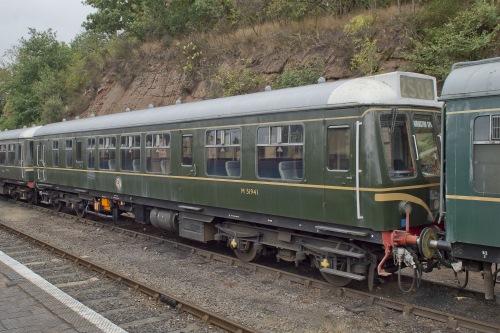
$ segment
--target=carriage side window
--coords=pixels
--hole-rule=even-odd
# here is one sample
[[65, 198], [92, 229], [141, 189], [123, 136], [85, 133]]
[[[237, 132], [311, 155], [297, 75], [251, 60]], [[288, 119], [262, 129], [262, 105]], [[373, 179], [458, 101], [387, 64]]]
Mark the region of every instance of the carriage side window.
[[72, 161], [73, 159], [73, 152], [72, 148], [73, 140], [65, 140], [65, 164], [67, 168], [71, 168], [73, 165]]
[[418, 150], [418, 158], [421, 171], [423, 176], [428, 177], [435, 177], [440, 175], [440, 160], [438, 154], [438, 148], [432, 115], [414, 114], [413, 117], [414, 137]]
[[58, 167], [59, 165], [59, 142], [56, 140], [55, 139], [52, 143], [52, 166], [54, 167]]
[[328, 150], [328, 170], [335, 170], [344, 171], [350, 169], [350, 128], [347, 126], [338, 126], [334, 127], [329, 127], [327, 132], [328, 140], [327, 138]]
[[170, 174], [171, 172], [170, 142], [170, 133], [154, 133], [146, 135], [146, 171], [151, 173], [155, 173]]
[[206, 174], [212, 176], [235, 177], [241, 177], [241, 171], [240, 159], [241, 151], [241, 129], [217, 129], [213, 130], [207, 130], [205, 143], [206, 151], [205, 157], [206, 165]]
[[182, 135], [182, 165], [187, 166], [191, 166], [193, 163], [193, 150], [192, 152], [193, 146], [193, 136], [189, 134], [190, 135]]
[[397, 108], [393, 110], [390, 114], [384, 114], [380, 115], [380, 131], [383, 147], [386, 167], [391, 178], [397, 178], [410, 177], [414, 176], [414, 171], [413, 160], [410, 147], [410, 141], [408, 121], [406, 114], [398, 114]]
[[8, 144], [7, 151], [7, 159], [6, 164], [11, 166], [15, 164], [15, 158], [16, 144]]
[[88, 138], [87, 141], [87, 169], [95, 169], [95, 157], [96, 139], [94, 138]]
[[116, 137], [100, 137], [99, 140], [98, 150], [99, 164], [99, 168], [102, 170], [116, 170], [116, 163], [115, 165], [116, 157]]
[[121, 165], [121, 170], [126, 171], [140, 172], [140, 163], [141, 159], [140, 152], [140, 135], [129, 135], [127, 136], [122, 136], [121, 139], [120, 151]]
[[257, 131], [257, 173], [259, 178], [269, 178], [289, 180], [299, 180], [303, 179], [304, 132], [303, 125], [286, 125], [284, 126], [276, 126], [260, 127]]
[[497, 176], [500, 165], [500, 116], [493, 116], [487, 115], [485, 116], [480, 116], [474, 119], [473, 134], [473, 155], [472, 159], [473, 177], [473, 186], [476, 191], [480, 193], [487, 193], [500, 194], [500, 180]]

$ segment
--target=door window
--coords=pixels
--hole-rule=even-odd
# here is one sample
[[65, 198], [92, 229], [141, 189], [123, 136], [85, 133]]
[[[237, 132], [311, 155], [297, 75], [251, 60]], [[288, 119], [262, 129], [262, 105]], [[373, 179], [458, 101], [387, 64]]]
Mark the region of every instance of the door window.
[[329, 127], [327, 132], [328, 158], [328, 170], [334, 170], [345, 171], [350, 169], [350, 161], [351, 157], [350, 152], [350, 128], [346, 126], [340, 126], [338, 127]]
[[182, 165], [187, 166], [192, 166], [193, 164], [193, 136], [191, 135], [183, 135], [182, 138]]

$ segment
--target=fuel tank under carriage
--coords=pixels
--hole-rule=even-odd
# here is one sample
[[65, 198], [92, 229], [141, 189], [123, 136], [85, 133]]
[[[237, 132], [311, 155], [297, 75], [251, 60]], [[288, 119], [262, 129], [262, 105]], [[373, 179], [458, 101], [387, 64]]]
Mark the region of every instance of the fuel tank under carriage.
[[121, 212], [133, 212], [139, 222], [147, 222], [199, 241], [224, 240], [243, 260], [254, 260], [266, 249], [274, 249], [278, 259], [299, 263], [310, 257], [332, 281], [342, 284], [353, 279], [364, 279], [378, 265], [379, 274], [390, 274], [393, 253], [398, 246], [414, 246], [422, 228], [435, 220], [439, 206], [439, 151], [437, 143], [440, 119], [434, 78], [414, 73], [396, 72], [375, 76], [163, 107], [51, 124], [42, 127], [35, 133], [35, 143], [40, 157], [37, 161], [37, 186], [43, 202], [53, 204], [57, 210], [63, 205], [73, 208], [79, 215], [92, 214], [115, 219]]

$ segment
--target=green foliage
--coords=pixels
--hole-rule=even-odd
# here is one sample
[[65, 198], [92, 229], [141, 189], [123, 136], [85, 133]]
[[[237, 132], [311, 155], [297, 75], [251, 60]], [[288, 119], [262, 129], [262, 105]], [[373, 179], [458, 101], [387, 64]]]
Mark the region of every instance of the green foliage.
[[296, 65], [286, 68], [283, 73], [277, 76], [271, 81], [271, 85], [273, 89], [277, 89], [300, 86], [317, 83], [318, 78], [321, 76], [324, 71], [324, 65], [318, 62], [316, 63], [310, 63], [304, 66]]
[[49, 82], [59, 77], [58, 73], [64, 71], [68, 65], [71, 59], [71, 50], [66, 44], [58, 42], [55, 34], [50, 30], [43, 32], [38, 32], [34, 29], [29, 29], [29, 39], [20, 39], [20, 45], [16, 49], [16, 61], [11, 65], [10, 70], [12, 74], [10, 81], [6, 84], [6, 88], [9, 92], [9, 106], [12, 110], [13, 122], [16, 127], [20, 127], [23, 125], [30, 125], [39, 121], [41, 113], [41, 106], [48, 97], [59, 94], [54, 91], [58, 90], [53, 85], [57, 85], [57, 82]]
[[351, 60], [351, 69], [358, 69], [365, 75], [371, 75], [378, 71], [379, 63], [379, 58], [377, 54], [377, 39], [372, 40], [367, 36], [363, 39], [358, 38], [354, 40], [355, 48], [355, 53]]
[[8, 93], [7, 84], [9, 82], [10, 78], [10, 74], [7, 68], [1, 68], [0, 66], [0, 115], [1, 115], [5, 106], [7, 102], [7, 97]]
[[463, 9], [464, 1], [450, 0], [441, 0], [439, 1], [428, 1], [424, 4], [423, 8], [419, 11], [416, 17], [417, 25], [419, 27], [424, 27], [428, 28], [441, 26], [445, 22], [449, 21], [451, 18], [455, 17], [460, 10]]
[[361, 33], [371, 27], [372, 27], [375, 20], [374, 16], [370, 14], [361, 14], [363, 15], [358, 15], [354, 17], [345, 25], [343, 29], [345, 34], [349, 36], [357, 35], [357, 34]]
[[141, 14], [136, 16], [136, 19], [132, 22], [129, 33], [130, 32], [141, 40], [158, 40], [171, 32], [171, 19], [172, 19], [170, 7], [170, 3], [163, 0], [143, 0], [141, 3]]
[[98, 9], [95, 13], [87, 14], [87, 20], [83, 24], [86, 30], [114, 35], [121, 30], [128, 31], [141, 14], [142, 8], [142, 0], [84, 0], [83, 3]]
[[353, 37], [354, 55], [352, 56], [350, 64], [352, 69], [358, 69], [363, 75], [371, 75], [377, 71], [379, 66], [379, 57], [377, 53], [377, 39], [373, 37], [372, 38], [373, 32], [371, 31], [375, 21], [375, 16], [370, 14], [363, 14], [353, 17], [343, 28], [345, 35]]
[[63, 101], [59, 98], [55, 96], [51, 96], [44, 102], [42, 106], [41, 121], [42, 124], [47, 124], [61, 121], [63, 117], [64, 113], [64, 105]]
[[444, 79], [449, 72], [453, 63], [466, 60], [477, 60], [489, 56], [498, 55], [500, 48], [500, 27], [497, 23], [500, 22], [499, 8], [497, 6], [479, 1], [469, 9], [459, 12], [457, 16], [452, 18], [442, 26], [431, 28], [424, 30], [425, 34], [425, 38], [421, 40], [414, 40], [414, 51], [404, 55], [407, 60], [411, 61], [410, 69], [420, 72], [435, 76], [440, 80]]
[[191, 28], [196, 31], [201, 31], [206, 32], [214, 30], [221, 31], [226, 31], [236, 24], [238, 20], [238, 13], [231, 0], [195, 0], [190, 7], [190, 17], [188, 25]]
[[238, 12], [234, 5], [232, 0], [130, 0], [126, 1], [96, 0], [85, 0], [84, 3], [97, 9], [97, 12], [87, 15], [87, 21], [82, 25], [89, 31], [114, 35], [123, 32], [128, 35], [144, 40], [160, 39], [167, 34], [176, 35], [183, 33], [189, 30], [200, 31], [226, 31], [238, 22]]
[[[71, 44], [73, 52], [71, 62], [68, 67], [68, 75], [66, 78], [66, 88], [70, 92], [80, 92], [89, 89], [93, 90], [96, 89], [102, 77], [102, 73], [107, 65], [112, 53], [109, 49], [111, 40], [101, 33], [85, 32], [75, 37]], [[120, 37], [114, 37], [110, 39], [119, 38]]]
[[182, 54], [181, 64], [184, 72], [187, 76], [192, 78], [196, 75], [198, 70], [201, 65], [203, 52], [199, 49], [197, 45], [192, 42], [181, 46], [180, 42], [177, 44]]
[[[258, 75], [248, 68], [230, 69], [232, 68], [223, 67], [225, 68], [219, 68], [217, 73], [215, 76], [214, 81], [222, 93], [223, 96], [229, 96], [240, 95], [246, 93], [253, 92], [264, 83], [264, 78]], [[244, 64], [249, 64], [252, 59], [243, 59]]]

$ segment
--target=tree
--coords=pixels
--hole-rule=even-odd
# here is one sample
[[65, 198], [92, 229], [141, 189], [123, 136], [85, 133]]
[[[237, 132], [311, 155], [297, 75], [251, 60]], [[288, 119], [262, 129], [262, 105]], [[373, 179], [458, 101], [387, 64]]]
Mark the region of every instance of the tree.
[[65, 43], [57, 42], [56, 35], [51, 29], [43, 32], [39, 32], [34, 29], [29, 28], [29, 39], [20, 38], [20, 45], [15, 48], [14, 52], [16, 56], [15, 62], [10, 65], [11, 79], [6, 83], [5, 88], [9, 91], [8, 100], [12, 115], [12, 121], [15, 126], [30, 125], [39, 121], [41, 114], [41, 108], [44, 103], [49, 97], [54, 96], [61, 98], [64, 96], [63, 89], [55, 82], [50, 81], [62, 77], [59, 73], [66, 69], [71, 59], [71, 50]]
[[129, 31], [132, 25], [142, 14], [143, 8], [142, 4], [144, 0], [86, 0], [82, 3], [97, 8], [97, 12], [87, 15], [87, 20], [81, 25], [88, 31], [92, 31], [114, 35], [120, 31]]
[[43, 106], [42, 104], [41, 122], [43, 125], [55, 122], [58, 122], [62, 120], [64, 111], [64, 103], [60, 98], [52, 96], [44, 102]]
[[10, 74], [7, 68], [3, 67], [0, 67], [0, 116], [3, 112], [3, 110], [7, 102], [8, 92], [7, 88], [7, 84], [10, 79]]
[[458, 61], [475, 60], [496, 55], [500, 52], [500, 27], [497, 22], [500, 22], [499, 7], [479, 1], [469, 9], [460, 12], [441, 27], [434, 27], [424, 30], [425, 36], [422, 40], [414, 40], [414, 52], [405, 54], [405, 58], [412, 62], [411, 67], [413, 70], [435, 76], [440, 80], [444, 79], [449, 72], [453, 63]]

